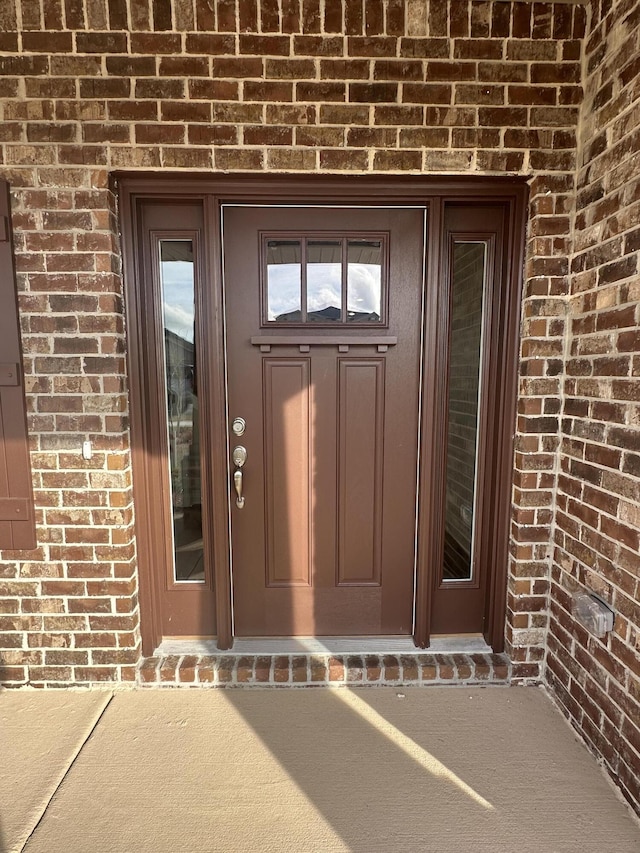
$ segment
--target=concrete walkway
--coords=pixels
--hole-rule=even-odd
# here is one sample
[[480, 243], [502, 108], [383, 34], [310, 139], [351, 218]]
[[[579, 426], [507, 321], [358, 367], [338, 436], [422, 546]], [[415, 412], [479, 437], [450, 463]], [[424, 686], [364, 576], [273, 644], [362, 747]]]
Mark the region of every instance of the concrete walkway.
[[430, 688], [163, 690], [120, 692], [0, 692], [0, 852], [55, 853], [218, 853], [331, 853], [343, 850], [364, 853], [490, 853], [640, 852], [640, 826], [541, 689], [531, 688]]

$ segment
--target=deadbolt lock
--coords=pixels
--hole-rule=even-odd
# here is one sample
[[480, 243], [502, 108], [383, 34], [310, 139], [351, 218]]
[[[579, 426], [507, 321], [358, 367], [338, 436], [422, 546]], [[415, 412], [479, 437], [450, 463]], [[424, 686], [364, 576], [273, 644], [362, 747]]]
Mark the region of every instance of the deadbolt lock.
[[246, 423], [244, 419], [240, 417], [236, 417], [233, 421], [232, 426], [232, 431], [236, 436], [240, 436], [244, 434], [246, 427]]

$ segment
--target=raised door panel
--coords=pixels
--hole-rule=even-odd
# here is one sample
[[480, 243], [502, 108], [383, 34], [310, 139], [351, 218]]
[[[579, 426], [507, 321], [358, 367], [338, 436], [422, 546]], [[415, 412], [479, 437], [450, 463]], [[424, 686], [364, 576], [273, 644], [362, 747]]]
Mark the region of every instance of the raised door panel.
[[338, 404], [338, 501], [339, 513], [338, 536], [338, 585], [351, 586], [379, 585], [381, 581], [383, 437], [384, 429], [384, 378], [385, 358], [372, 360], [339, 359]]
[[311, 529], [310, 506], [311, 482], [310, 457], [310, 359], [263, 359], [265, 461], [266, 487], [267, 587], [311, 585], [311, 566], [310, 543]]

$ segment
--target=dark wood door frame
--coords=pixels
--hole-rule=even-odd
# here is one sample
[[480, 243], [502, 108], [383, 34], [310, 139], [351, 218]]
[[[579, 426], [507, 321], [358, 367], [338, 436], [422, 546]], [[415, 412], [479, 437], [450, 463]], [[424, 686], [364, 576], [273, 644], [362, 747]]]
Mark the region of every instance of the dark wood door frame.
[[[203, 505], [228, 507], [229, 489], [220, 213], [222, 203], [417, 205], [428, 207], [426, 282], [437, 283], [443, 267], [444, 237], [442, 228], [446, 202], [505, 205], [505, 272], [507, 279], [501, 311], [505, 321], [495, 345], [500, 356], [497, 380], [500, 389], [495, 409], [497, 451], [491, 484], [492, 520], [489, 579], [486, 598], [485, 638], [496, 652], [504, 648], [510, 506], [516, 400], [517, 365], [527, 191], [525, 180], [519, 178], [451, 177], [345, 177], [325, 176], [181, 175], [113, 173], [113, 185], [119, 196], [128, 327], [128, 362], [131, 390], [131, 429], [143, 654], [151, 654], [161, 639], [158, 614], [160, 590], [153, 559], [153, 528], [149, 521], [154, 497], [146, 457], [145, 369], [140, 308], [140, 205], [151, 200], [173, 202], [180, 198], [202, 203], [206, 236], [204, 263], [209, 284], [202, 293], [202, 310], [215, 321], [208, 328], [203, 361], [210, 369], [202, 372], [202, 427], [207, 436], [210, 469], [203, 481]], [[443, 308], [437, 284], [426, 288], [422, 364], [423, 385], [414, 640], [418, 647], [429, 646], [431, 589], [442, 536], [443, 428], [441, 410], [442, 387], [437, 378], [446, 354], [437, 331]], [[228, 513], [215, 512], [209, 520], [214, 570], [218, 647], [228, 650], [233, 644], [232, 585]]]

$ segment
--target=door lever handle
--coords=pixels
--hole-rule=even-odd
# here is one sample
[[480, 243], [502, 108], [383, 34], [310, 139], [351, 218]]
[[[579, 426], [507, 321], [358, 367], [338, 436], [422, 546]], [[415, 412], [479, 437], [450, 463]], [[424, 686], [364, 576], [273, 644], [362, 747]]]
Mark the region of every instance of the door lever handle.
[[234, 472], [233, 477], [234, 487], [237, 495], [236, 500], [236, 505], [238, 509], [242, 509], [244, 507], [245, 499], [242, 494], [243, 478], [243, 473], [241, 469], [238, 469]]

